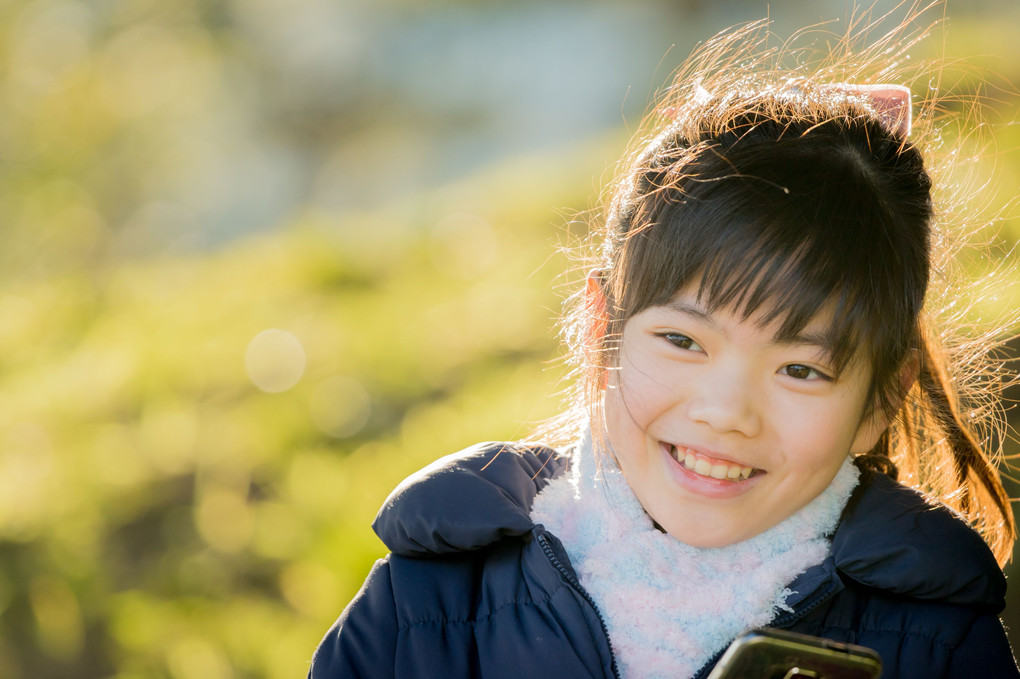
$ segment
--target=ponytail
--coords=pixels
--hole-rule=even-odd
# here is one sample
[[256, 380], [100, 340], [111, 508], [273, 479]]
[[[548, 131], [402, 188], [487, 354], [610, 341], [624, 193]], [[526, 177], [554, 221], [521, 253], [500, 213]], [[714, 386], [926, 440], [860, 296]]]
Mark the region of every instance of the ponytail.
[[[998, 417], [990, 408], [970, 407], [961, 396], [949, 370], [951, 363], [945, 349], [933, 338], [921, 336], [918, 353], [919, 365], [918, 378], [903, 397], [903, 404], [890, 426], [872, 451], [860, 458], [859, 464], [887, 474], [924, 492], [958, 512], [981, 534], [1001, 565], [1009, 560], [1016, 535], [1016, 529], [1009, 497], [1002, 484], [996, 468], [996, 445], [1001, 445], [1001, 438], [994, 435]], [[980, 431], [982, 425], [992, 429], [983, 436]]]

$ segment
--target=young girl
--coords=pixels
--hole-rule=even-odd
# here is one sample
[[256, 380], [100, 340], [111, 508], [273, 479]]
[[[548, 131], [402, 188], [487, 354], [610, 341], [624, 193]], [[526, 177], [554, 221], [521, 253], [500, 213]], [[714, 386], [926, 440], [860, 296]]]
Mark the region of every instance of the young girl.
[[[373, 527], [393, 553], [380, 561], [315, 653], [309, 677], [705, 677], [734, 637], [753, 627], [770, 626], [871, 647], [881, 655], [885, 677], [1020, 677], [998, 615], [1004, 605], [1005, 582], [998, 564], [1008, 557], [1015, 534], [1010, 504], [997, 476], [986, 428], [995, 412], [963, 391], [990, 387], [962, 377], [957, 358], [975, 368], [975, 355], [937, 325], [938, 256], [945, 241], [919, 129], [911, 132], [910, 93], [901, 87], [845, 84], [863, 73], [847, 58], [811, 73], [780, 71], [776, 53], [763, 51], [754, 26], [711, 41], [679, 74], [621, 172], [606, 213], [597, 262], [567, 326], [582, 375], [572, 408], [561, 421], [571, 440], [565, 445], [483, 444], [439, 461], [401, 484], [385, 503]], [[880, 44], [856, 63], [879, 67], [870, 56], [889, 46]]]

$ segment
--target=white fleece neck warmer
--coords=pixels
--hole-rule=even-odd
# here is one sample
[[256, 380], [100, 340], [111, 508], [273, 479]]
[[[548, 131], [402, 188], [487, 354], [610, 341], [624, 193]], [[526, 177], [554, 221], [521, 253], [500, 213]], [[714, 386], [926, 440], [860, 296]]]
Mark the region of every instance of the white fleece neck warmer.
[[744, 630], [770, 623], [792, 592], [785, 586], [803, 571], [827, 558], [830, 536], [860, 476], [849, 457], [828, 488], [804, 508], [772, 528], [744, 542], [720, 548], [692, 548], [656, 528], [613, 461], [607, 461], [598, 469], [589, 436], [575, 452], [570, 473], [550, 482], [535, 499], [531, 517], [561, 539], [580, 580], [595, 601], [606, 622], [622, 677], [689, 678]]

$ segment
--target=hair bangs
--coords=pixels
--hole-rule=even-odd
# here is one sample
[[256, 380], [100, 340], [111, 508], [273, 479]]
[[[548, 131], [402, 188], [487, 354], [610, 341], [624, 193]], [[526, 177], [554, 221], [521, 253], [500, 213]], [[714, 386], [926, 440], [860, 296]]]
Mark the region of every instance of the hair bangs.
[[[706, 148], [687, 164], [684, 175], [665, 187], [662, 174], [644, 181], [659, 187], [632, 218], [643, 226], [630, 232], [626, 248], [643, 265], [620, 278], [632, 283], [619, 291], [624, 319], [650, 306], [665, 304], [681, 289], [696, 282], [699, 297], [710, 309], [731, 308], [766, 325], [779, 321], [779, 339], [794, 339], [816, 318], [827, 321], [824, 346], [838, 372], [854, 359], [858, 348], [901, 346], [905, 340], [892, 337], [892, 328], [909, 327], [920, 309], [926, 284], [925, 275], [910, 270], [910, 260], [926, 261], [926, 253], [916, 253], [919, 238], [901, 223], [915, 217], [899, 215], [871, 177], [865, 164], [852, 149], [835, 145], [816, 126], [807, 140], [804, 135], [791, 135], [765, 145], [734, 143], [724, 153]], [[870, 351], [864, 357], [875, 367], [884, 360]], [[825, 143], [815, 148], [810, 138], [823, 137]]]
[[699, 249], [704, 257], [697, 268], [698, 298], [711, 311], [723, 308], [734, 310], [745, 320], [753, 317], [760, 327], [778, 324], [775, 337], [781, 341], [794, 341], [803, 336], [808, 325], [819, 319], [823, 322], [822, 347], [829, 355], [838, 373], [855, 357], [855, 348], [868, 343], [861, 333], [869, 324], [864, 321], [875, 314], [859, 287], [870, 285], [867, 281], [847, 275], [837, 264], [843, 251], [817, 229], [808, 229], [789, 215], [751, 215], [737, 214], [715, 224], [705, 224], [703, 229], [688, 229], [688, 234], [702, 243]]

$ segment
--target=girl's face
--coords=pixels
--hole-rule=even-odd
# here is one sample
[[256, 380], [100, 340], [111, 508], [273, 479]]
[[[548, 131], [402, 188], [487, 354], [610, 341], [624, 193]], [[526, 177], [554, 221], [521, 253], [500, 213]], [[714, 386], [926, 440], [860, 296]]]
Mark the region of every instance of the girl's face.
[[695, 547], [719, 547], [746, 540], [774, 526], [806, 505], [828, 486], [848, 454], [871, 450], [885, 427], [884, 416], [873, 411], [868, 397], [869, 367], [856, 359], [836, 379], [821, 340], [827, 319], [815, 319], [793, 343], [775, 339], [778, 322], [760, 328], [754, 315], [745, 320], [730, 310], [709, 311], [696, 300], [696, 285], [685, 288], [667, 305], [646, 309], [625, 322], [618, 367], [609, 378], [605, 407], [608, 438], [623, 473], [648, 514], [672, 536]]

